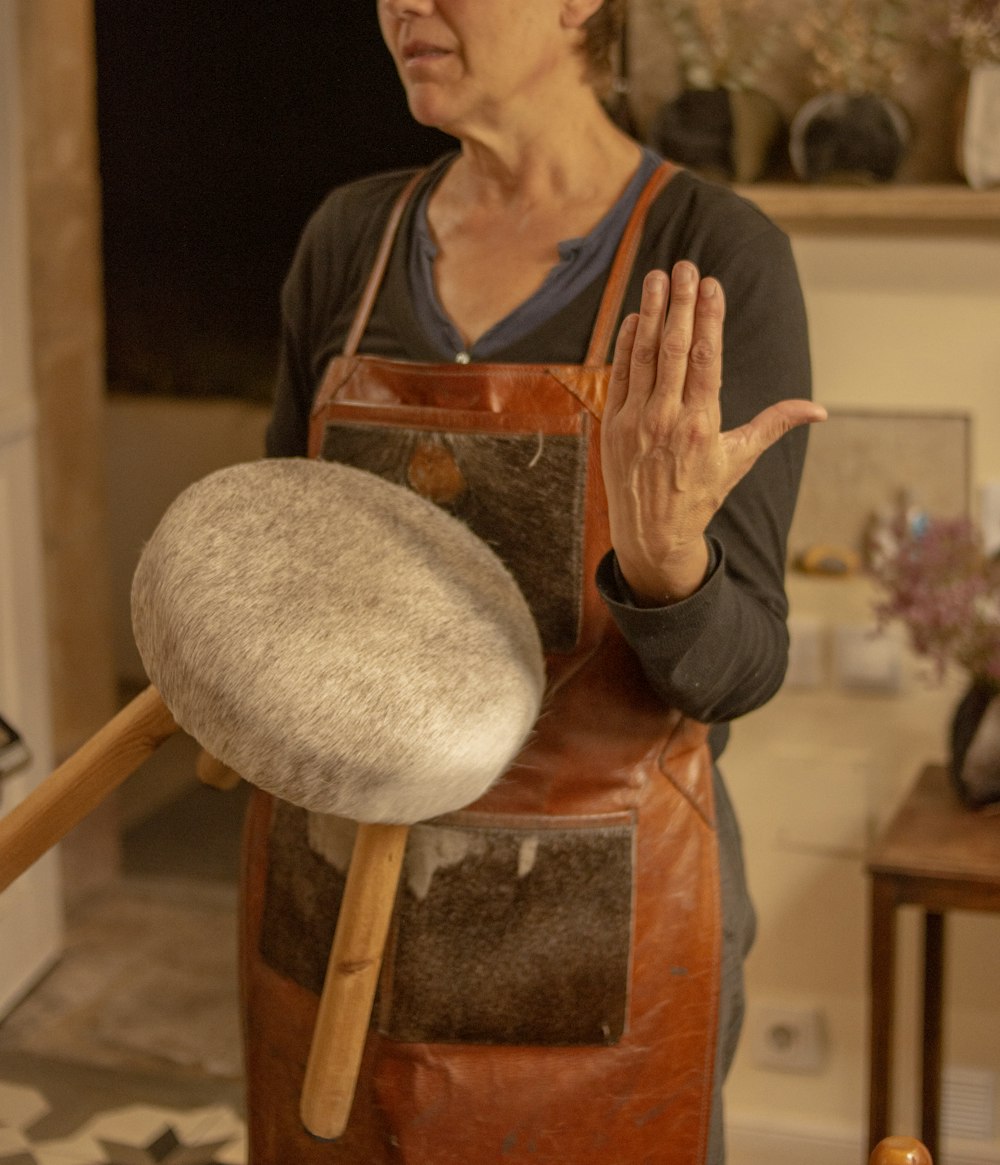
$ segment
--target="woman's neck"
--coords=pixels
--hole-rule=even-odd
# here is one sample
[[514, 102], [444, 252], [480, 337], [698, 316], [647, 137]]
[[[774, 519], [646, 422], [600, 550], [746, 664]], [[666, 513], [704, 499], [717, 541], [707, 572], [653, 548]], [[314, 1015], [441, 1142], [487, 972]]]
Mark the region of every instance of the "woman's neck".
[[609, 208], [638, 167], [642, 148], [612, 123], [589, 88], [567, 111], [546, 110], [547, 116], [523, 126], [506, 125], [502, 132], [482, 129], [461, 138], [462, 153], [441, 181], [435, 199], [440, 207], [445, 205], [527, 211], [540, 206], [550, 209], [561, 204], [605, 202]]
[[559, 259], [559, 242], [588, 235], [620, 198], [642, 161], [641, 146], [618, 130], [598, 107], [600, 115], [582, 123], [556, 119], [552, 124], [573, 127], [569, 133], [507, 134], [501, 143], [489, 143], [481, 136], [463, 140], [463, 150], [432, 192], [427, 209], [428, 226], [437, 249], [433, 272], [438, 300], [468, 346], [537, 291]]

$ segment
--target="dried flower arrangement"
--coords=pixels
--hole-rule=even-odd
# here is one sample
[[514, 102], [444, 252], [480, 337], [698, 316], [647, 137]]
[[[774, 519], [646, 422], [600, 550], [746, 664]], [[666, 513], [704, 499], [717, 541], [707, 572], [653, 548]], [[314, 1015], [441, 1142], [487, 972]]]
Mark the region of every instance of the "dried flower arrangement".
[[939, 679], [951, 664], [963, 668], [973, 679], [1000, 687], [1000, 559], [986, 555], [977, 529], [968, 519], [935, 519], [913, 522], [903, 510], [890, 522], [880, 528], [870, 563], [870, 573], [883, 595], [874, 610], [882, 626], [897, 619], [907, 629], [914, 652], [930, 660]]
[[783, 23], [774, 11], [774, 0], [659, 0], [660, 7], [666, 19], [677, 54], [682, 83], [686, 88], [706, 90], [714, 89], [747, 90], [758, 88], [783, 41]]
[[810, 0], [795, 31], [799, 44], [810, 56], [812, 64], [810, 79], [817, 92], [837, 92], [855, 95], [868, 93], [887, 94], [896, 87], [904, 75], [908, 30], [909, 0]]
[[946, 17], [947, 37], [956, 45], [963, 64], [969, 69], [984, 63], [1000, 63], [1000, 2], [996, 0], [947, 0]]

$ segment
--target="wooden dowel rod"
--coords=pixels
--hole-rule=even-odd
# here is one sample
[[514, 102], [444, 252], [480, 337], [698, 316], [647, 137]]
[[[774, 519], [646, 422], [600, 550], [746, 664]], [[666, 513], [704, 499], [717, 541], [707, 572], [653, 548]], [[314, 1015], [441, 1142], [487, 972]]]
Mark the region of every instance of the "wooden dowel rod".
[[178, 728], [155, 687], [150, 686], [137, 696], [0, 821], [0, 893], [91, 812]]
[[400, 874], [409, 826], [402, 825], [360, 824], [358, 830], [334, 938], [304, 1082], [300, 1113], [304, 1127], [316, 1137], [329, 1140], [338, 1138], [346, 1128], [352, 1104]]
[[197, 777], [203, 784], [222, 791], [230, 791], [234, 789], [241, 783], [242, 779], [237, 772], [202, 749], [196, 758], [195, 769]]

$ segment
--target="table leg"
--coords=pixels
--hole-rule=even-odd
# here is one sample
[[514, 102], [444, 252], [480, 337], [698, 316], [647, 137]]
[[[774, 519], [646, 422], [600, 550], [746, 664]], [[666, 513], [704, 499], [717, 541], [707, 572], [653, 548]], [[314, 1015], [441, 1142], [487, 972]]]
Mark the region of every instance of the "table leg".
[[923, 1041], [921, 1092], [922, 1138], [934, 1161], [938, 1159], [939, 1124], [940, 1118], [943, 992], [944, 915], [929, 911], [925, 913], [924, 926]]
[[896, 896], [893, 881], [875, 874], [872, 881], [870, 917], [870, 968], [869, 1153], [888, 1134], [892, 1104], [893, 1042], [895, 1005], [896, 919]]

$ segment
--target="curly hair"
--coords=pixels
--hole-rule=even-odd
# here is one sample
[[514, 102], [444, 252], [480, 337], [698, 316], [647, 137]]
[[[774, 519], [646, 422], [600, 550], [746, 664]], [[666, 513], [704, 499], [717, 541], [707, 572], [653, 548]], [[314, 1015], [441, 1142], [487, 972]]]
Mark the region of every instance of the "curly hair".
[[589, 81], [597, 88], [602, 88], [611, 81], [614, 69], [613, 52], [617, 44], [624, 21], [627, 0], [604, 0], [603, 4], [583, 25], [584, 38], [581, 48]]

